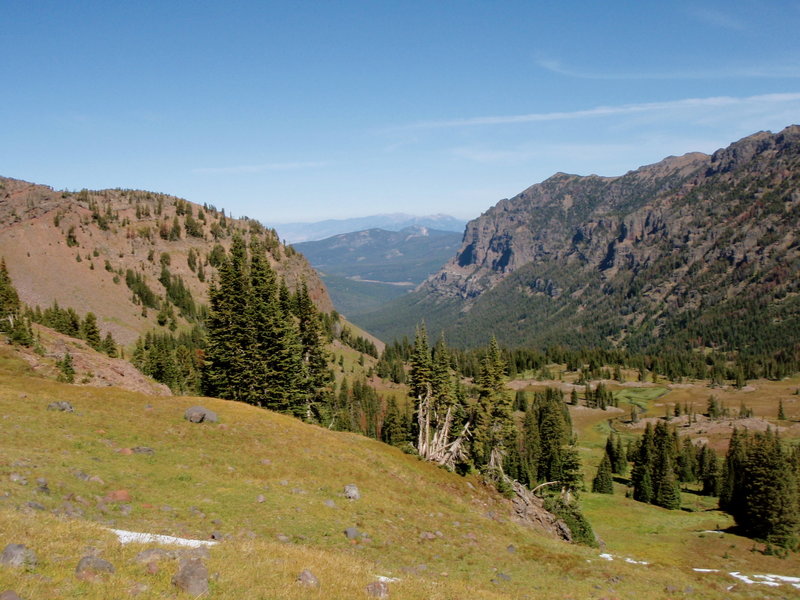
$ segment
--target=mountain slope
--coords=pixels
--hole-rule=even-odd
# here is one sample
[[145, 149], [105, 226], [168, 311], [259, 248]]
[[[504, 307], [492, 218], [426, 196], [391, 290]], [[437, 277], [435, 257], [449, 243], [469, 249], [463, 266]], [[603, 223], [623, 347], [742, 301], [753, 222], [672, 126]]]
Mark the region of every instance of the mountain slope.
[[275, 226], [281, 237], [289, 243], [298, 243], [322, 240], [326, 238], [341, 234], [369, 229], [381, 229], [389, 231], [399, 231], [408, 227], [424, 227], [437, 230], [462, 233], [466, 221], [447, 215], [439, 214], [424, 216], [416, 216], [403, 213], [394, 213], [344, 219], [332, 219], [315, 222], [284, 223]]
[[[667, 539], [675, 551], [635, 557], [655, 562], [645, 565], [606, 560], [594, 550], [557, 541], [538, 528], [520, 523], [510, 502], [472, 476], [464, 478], [362, 436], [333, 432], [245, 404], [207, 398], [155, 397], [114, 389], [86, 389], [34, 377], [19, 364], [7, 346], [0, 346], [0, 414], [14, 416], [2, 439], [3, 459], [0, 463], [0, 528], [5, 544], [22, 543], [38, 554], [39, 564], [24, 570], [0, 564], [0, 589], [13, 589], [24, 598], [108, 598], [144, 585], [147, 598], [175, 598], [172, 580], [179, 561], [164, 557], [153, 569], [134, 560], [139, 552], [156, 544], [122, 546], [108, 528], [207, 540], [213, 535], [221, 543], [209, 549], [210, 598], [250, 598], [255, 591], [269, 598], [358, 598], [378, 575], [397, 579], [388, 583], [391, 598], [524, 598], [534, 589], [536, 598], [591, 597], [670, 598], [676, 589], [692, 588], [694, 597], [783, 597], [791, 588], [732, 589], [729, 575], [692, 572], [699, 549], [706, 554], [700, 566], [730, 571], [791, 572], [797, 561], [751, 553], [751, 541], [731, 535], [707, 537], [697, 532], [729, 524], [729, 518], [719, 512], [675, 512], [663, 530], [664, 510], [637, 504], [621, 495], [600, 501], [616, 501], [660, 525], [640, 532], [649, 544], [663, 546]], [[88, 552], [112, 562], [118, 571], [109, 578], [87, 583], [75, 577], [75, 564]], [[192, 424], [183, 419], [185, 409], [199, 403], [219, 414], [220, 423]], [[295, 579], [304, 568], [319, 576], [320, 590], [304, 588]], [[72, 403], [75, 413], [46, 410], [55, 399]], [[357, 484], [362, 498], [348, 501], [342, 492], [346, 484]], [[625, 551], [612, 544], [606, 550], [613, 554]], [[345, 528], [357, 529], [348, 540]]]
[[359, 314], [374, 309], [387, 301], [404, 294], [423, 281], [458, 250], [462, 237], [460, 233], [430, 229], [426, 227], [413, 226], [404, 228], [398, 232], [374, 229], [342, 234], [319, 241], [299, 243], [294, 245], [323, 276], [335, 307], [357, 323]]
[[361, 320], [366, 327], [383, 338], [411, 332], [415, 321], [425, 317], [431, 330], [444, 329], [453, 343], [481, 344], [493, 333], [505, 344], [627, 345], [632, 348], [703, 345], [761, 353], [778, 351], [800, 342], [799, 280], [793, 275], [800, 271], [800, 127], [794, 125], [777, 134], [761, 131], [709, 156], [697, 153], [669, 158], [618, 177], [582, 177], [560, 173], [495, 206], [468, 224], [460, 252], [413, 294]]
[[[144, 332], [157, 326], [156, 316], [168, 291], [159, 280], [165, 266], [172, 277], [180, 277], [198, 310], [206, 300], [208, 282], [215, 272], [213, 250], [217, 244], [227, 249], [234, 233], [261, 238], [269, 251], [272, 267], [293, 287], [305, 279], [312, 298], [322, 311], [331, 311], [332, 304], [323, 284], [304, 258], [279, 243], [276, 233], [255, 221], [230, 219], [213, 207], [202, 207], [172, 196], [136, 190], [112, 190], [68, 192], [9, 178], [0, 178], [0, 252], [23, 302], [44, 308], [56, 301], [63, 307], [72, 307], [82, 315], [92, 310], [97, 316], [104, 335], [109, 330], [118, 342], [128, 345]], [[141, 279], [156, 296], [147, 307], [128, 284], [128, 272]], [[188, 319], [178, 316], [177, 324], [186, 325]]]

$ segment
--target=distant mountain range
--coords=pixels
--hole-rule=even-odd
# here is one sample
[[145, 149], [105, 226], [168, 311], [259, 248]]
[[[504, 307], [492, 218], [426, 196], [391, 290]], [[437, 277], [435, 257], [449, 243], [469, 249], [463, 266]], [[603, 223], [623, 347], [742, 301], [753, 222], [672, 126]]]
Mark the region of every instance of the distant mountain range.
[[360, 319], [360, 323], [385, 340], [412, 334], [416, 323], [423, 319], [435, 336], [443, 329], [451, 342], [461, 345], [484, 344], [493, 334], [505, 345], [625, 346], [637, 350], [708, 347], [764, 355], [800, 348], [800, 126], [791, 126], [776, 134], [758, 132], [710, 155], [695, 153], [667, 159], [617, 177], [579, 176], [560, 173], [498, 204], [468, 224], [459, 251], [417, 290]]
[[397, 232], [408, 227], [425, 227], [436, 230], [463, 233], [466, 221], [448, 215], [440, 214], [425, 216], [417, 216], [401, 213], [392, 213], [345, 219], [333, 219], [314, 222], [302, 222], [278, 224], [271, 225], [278, 231], [280, 238], [288, 243], [294, 244], [303, 242], [323, 240], [335, 235], [372, 229], [380, 229]]
[[335, 307], [350, 319], [358, 324], [358, 315], [375, 309], [383, 304], [412, 290], [455, 254], [461, 244], [462, 234], [449, 231], [443, 231], [415, 225], [395, 232], [377, 228], [337, 235], [320, 241], [297, 243], [293, 247], [304, 255], [323, 278]]

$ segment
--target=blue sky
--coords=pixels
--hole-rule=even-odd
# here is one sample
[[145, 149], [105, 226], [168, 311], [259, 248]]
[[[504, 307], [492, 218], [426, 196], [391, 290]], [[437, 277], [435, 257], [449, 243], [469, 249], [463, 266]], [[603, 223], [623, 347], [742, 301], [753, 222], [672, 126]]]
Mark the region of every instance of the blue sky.
[[334, 1], [318, 2], [49, 2], [0, 0], [0, 174], [66, 189], [124, 187], [170, 193], [272, 224], [402, 211], [416, 214], [447, 213], [468, 219], [558, 171], [617, 175], [672, 154], [714, 150], [758, 130], [778, 130], [800, 119], [800, 3], [783, 1], [667, 2]]

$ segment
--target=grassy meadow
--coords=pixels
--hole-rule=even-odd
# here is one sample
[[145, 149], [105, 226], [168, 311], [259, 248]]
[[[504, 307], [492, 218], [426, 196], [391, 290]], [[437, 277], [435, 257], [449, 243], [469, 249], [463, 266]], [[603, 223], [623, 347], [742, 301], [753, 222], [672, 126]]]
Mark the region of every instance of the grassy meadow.
[[[415, 599], [528, 598], [780, 598], [798, 591], [788, 586], [743, 585], [726, 572], [798, 574], [800, 563], [795, 556], [784, 560], [751, 551], [754, 543], [731, 534], [704, 533], [731, 525], [728, 517], [713, 509], [713, 501], [686, 492], [686, 510], [671, 512], [626, 500], [622, 483], [613, 497], [582, 493], [583, 508], [614, 560], [605, 560], [597, 550], [561, 542], [517, 522], [511, 503], [473, 476], [461, 477], [388, 446], [357, 435], [334, 432], [244, 404], [208, 398], [156, 397], [110, 388], [65, 385], [35, 375], [5, 346], [0, 351], [0, 545], [22, 543], [37, 552], [39, 563], [35, 568], [17, 569], [0, 564], [0, 591], [13, 588], [23, 599], [78, 598], [89, 600], [126, 597], [137, 590], [145, 598], [181, 598], [170, 582], [178, 564], [162, 561], [154, 574], [133, 559], [148, 544], [121, 545], [109, 528], [201, 539], [221, 538], [206, 561], [211, 577], [209, 598], [366, 598], [366, 585], [380, 576], [398, 579], [389, 583], [390, 597]], [[612, 412], [586, 411], [576, 423], [589, 482], [602, 448], [602, 427]], [[78, 581], [73, 572], [79, 559], [91, 551], [110, 561], [118, 569], [111, 578], [95, 582]], [[183, 419], [185, 408], [199, 404], [219, 413], [220, 423], [191, 424]], [[309, 569], [321, 580], [318, 590], [295, 583], [301, 570]], [[351, 502], [342, 495], [345, 484], [357, 484], [362, 498]], [[64, 400], [74, 405], [75, 413], [47, 410], [49, 403]], [[125, 489], [130, 499], [115, 502], [109, 493]], [[343, 531], [355, 526], [362, 535], [348, 540]], [[695, 573], [693, 567], [722, 569], [721, 573]], [[624, 558], [646, 561], [648, 565], [625, 563]], [[663, 402], [671, 393], [647, 402]], [[46, 479], [46, 491], [36, 481]]]

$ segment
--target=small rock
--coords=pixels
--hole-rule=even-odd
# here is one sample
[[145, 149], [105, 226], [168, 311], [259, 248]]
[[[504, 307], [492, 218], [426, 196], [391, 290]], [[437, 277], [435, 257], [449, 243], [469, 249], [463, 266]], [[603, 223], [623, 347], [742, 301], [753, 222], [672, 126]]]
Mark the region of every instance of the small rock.
[[151, 575], [155, 575], [159, 573], [160, 570], [157, 562], [149, 562], [151, 563], [147, 563], [146, 567], [147, 573]]
[[367, 585], [366, 588], [367, 595], [374, 598], [384, 599], [389, 597], [389, 593], [388, 584], [384, 582], [379, 581], [375, 581]]
[[187, 409], [184, 414], [184, 418], [190, 422], [194, 423], [211, 422], [218, 422], [218, 417], [216, 413], [201, 406], [194, 406]]
[[48, 485], [48, 481], [44, 478], [39, 477], [41, 478], [37, 478], [38, 491], [45, 494], [49, 494], [50, 490]]
[[79, 562], [75, 570], [76, 577], [81, 580], [86, 581], [94, 581], [108, 574], [112, 574], [116, 572], [114, 566], [109, 562], [96, 556], [84, 556]]
[[323, 501], [323, 503], [324, 505], [330, 508], [336, 508], [336, 505], [334, 501], [330, 499]]
[[180, 590], [188, 593], [194, 596], [199, 596], [208, 592], [208, 572], [202, 560], [194, 558], [182, 560], [178, 571], [172, 579], [172, 583]]
[[422, 532], [418, 537], [422, 540], [434, 540], [438, 537], [433, 533], [429, 532], [425, 531], [427, 532]]
[[516, 548], [514, 545], [510, 545], [507, 547], [507, 551], [510, 553], [516, 553]]
[[309, 587], [319, 587], [319, 581], [317, 577], [308, 569], [304, 569], [297, 577], [297, 581], [302, 585]]
[[210, 559], [210, 554], [209, 550], [207, 546], [198, 546], [200, 547], [184, 549], [178, 552], [178, 557], [182, 559]]
[[217, 541], [225, 539], [227, 536], [224, 534], [218, 531], [213, 531], [209, 537], [213, 540], [217, 540]]
[[265, 497], [263, 494], [259, 494], [256, 499], [257, 504], [258, 503], [262, 503], [265, 502]]
[[28, 483], [27, 478], [17, 473], [11, 473], [9, 476], [10, 481], [17, 484], [22, 485], [27, 485]]
[[146, 584], [141, 582], [135, 582], [128, 590], [129, 595], [134, 596], [134, 597], [149, 591], [150, 587]]
[[46, 510], [46, 507], [40, 503], [34, 501], [30, 501], [26, 503], [26, 507], [27, 507], [34, 510], [42, 511]]
[[7, 590], [0, 593], [0, 600], [23, 600], [12, 590]]
[[74, 473], [75, 477], [84, 481], [88, 481], [89, 480], [91, 476], [80, 469], [79, 471], [78, 471]]
[[358, 487], [354, 484], [349, 484], [344, 486], [344, 494], [345, 498], [352, 500], [359, 500], [361, 496]]
[[507, 574], [500, 572], [499, 571], [496, 575], [495, 582], [507, 582], [511, 581], [511, 576]]
[[266, 458], [262, 459], [261, 459], [260, 463], [263, 465], [271, 465], [272, 463], [273, 462], [269, 459]]
[[138, 454], [154, 455], [155, 451], [152, 448], [143, 446], [137, 446], [133, 448], [132, 449], [133, 453]]
[[351, 539], [351, 540], [359, 538], [362, 535], [358, 528], [354, 527], [349, 527], [344, 530], [344, 534], [346, 535], [347, 539]]
[[9, 544], [4, 549], [0, 557], [0, 564], [3, 564], [14, 567], [19, 567], [32, 568], [36, 566], [38, 561], [34, 551], [21, 544]]
[[124, 456], [129, 456], [133, 454], [133, 450], [130, 448], [121, 448], [117, 450], [117, 453]]
[[104, 502], [109, 503], [127, 503], [131, 501], [131, 497], [129, 492], [125, 489], [110, 491], [104, 498]]
[[128, 516], [131, 514], [132, 510], [132, 505], [130, 504], [122, 504], [120, 505], [119, 506], [119, 512], [124, 516]]
[[278, 534], [276, 537], [278, 541], [282, 542], [283, 543], [287, 543], [291, 541], [290, 537], [284, 534]]
[[69, 402], [65, 401], [58, 401], [49, 404], [46, 410], [52, 410], [56, 411], [74, 413], [74, 407]]

